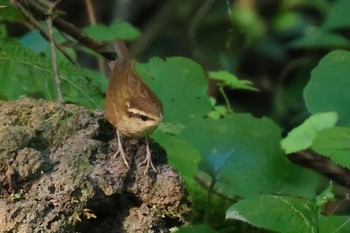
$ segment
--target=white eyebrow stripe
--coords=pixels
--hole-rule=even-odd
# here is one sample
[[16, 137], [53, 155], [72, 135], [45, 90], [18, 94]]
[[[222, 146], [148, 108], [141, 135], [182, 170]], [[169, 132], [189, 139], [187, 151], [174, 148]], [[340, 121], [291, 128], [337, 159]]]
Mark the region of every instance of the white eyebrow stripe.
[[158, 117], [152, 114], [149, 114], [141, 110], [134, 108], [128, 108], [128, 111], [131, 113], [139, 115], [143, 115], [153, 120], [159, 119], [158, 118]]

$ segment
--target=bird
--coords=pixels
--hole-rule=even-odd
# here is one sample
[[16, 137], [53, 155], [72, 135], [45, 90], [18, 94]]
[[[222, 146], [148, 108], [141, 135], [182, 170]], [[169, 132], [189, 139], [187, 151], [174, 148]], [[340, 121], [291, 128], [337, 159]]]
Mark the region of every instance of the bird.
[[115, 60], [108, 62], [111, 70], [105, 100], [105, 117], [116, 129], [118, 149], [115, 155], [116, 156], [120, 154], [125, 164], [129, 169], [128, 157], [123, 148], [121, 140], [121, 135], [133, 138], [146, 138], [146, 155], [145, 160], [141, 162], [138, 166], [146, 164], [146, 168], [143, 174], [146, 174], [150, 165], [155, 172], [157, 172], [152, 162], [150, 149], [147, 136], [153, 132], [163, 120], [163, 109], [162, 102], [146, 84], [135, 71], [133, 67], [133, 63], [124, 42], [122, 40], [118, 40], [116, 46], [114, 46], [117, 56]]

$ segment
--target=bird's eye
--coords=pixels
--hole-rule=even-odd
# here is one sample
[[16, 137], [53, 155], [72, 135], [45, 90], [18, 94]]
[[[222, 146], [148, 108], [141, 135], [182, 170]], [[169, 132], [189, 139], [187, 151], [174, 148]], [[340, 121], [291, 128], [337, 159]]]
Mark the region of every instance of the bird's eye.
[[143, 121], [147, 121], [149, 118], [148, 117], [144, 115], [140, 115], [140, 119]]

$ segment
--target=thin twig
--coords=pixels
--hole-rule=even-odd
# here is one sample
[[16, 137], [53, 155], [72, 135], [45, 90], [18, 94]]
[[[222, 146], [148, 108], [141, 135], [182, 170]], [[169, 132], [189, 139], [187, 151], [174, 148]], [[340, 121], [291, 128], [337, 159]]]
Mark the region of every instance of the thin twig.
[[59, 103], [63, 103], [63, 99], [61, 90], [60, 86], [60, 82], [57, 65], [56, 51], [55, 48], [55, 42], [53, 33], [52, 20], [53, 9], [55, 8], [57, 2], [55, 3], [53, 3], [49, 9], [47, 17], [47, 22], [50, 39], [51, 51], [52, 59], [52, 63], [54, 75], [55, 83], [56, 85], [57, 95]]
[[98, 42], [90, 37], [86, 36], [80, 29], [76, 27], [72, 24], [66, 21], [61, 18], [57, 17], [58, 18], [53, 19], [53, 25], [58, 29], [62, 31], [75, 39], [82, 44], [105, 57], [106, 59], [110, 60], [114, 60], [116, 56], [115, 51], [114, 51], [112, 46], [108, 45]]
[[129, 52], [135, 57], [139, 56], [144, 50], [150, 47], [150, 45], [159, 34], [163, 33], [165, 29], [174, 17], [174, 1], [165, 1], [162, 5], [146, 24], [146, 26], [142, 32], [139, 38], [134, 41], [131, 45]]
[[215, 0], [207, 0], [201, 3], [203, 4], [199, 7], [199, 8], [195, 13], [190, 23], [188, 30], [188, 36], [191, 43], [194, 47], [196, 44], [196, 34], [198, 26], [201, 21], [208, 12], [212, 6], [214, 4]]
[[85, 0], [85, 3], [87, 10], [88, 17], [91, 25], [95, 25], [97, 23], [95, 14], [94, 9], [92, 2], [92, 0]]
[[[47, 41], [50, 41], [50, 37], [46, 32], [42, 26], [40, 24], [26, 8], [18, 1], [14, 0], [10, 0], [11, 3], [29, 20], [40, 33]], [[55, 42], [54, 43], [55, 47], [72, 63], [77, 65], [76, 61], [68, 55], [61, 45]]]
[[[54, 27], [72, 37], [82, 44], [94, 51], [100, 54], [104, 57], [109, 60], [114, 60], [116, 56], [115, 52], [112, 46], [97, 41], [86, 35], [80, 29], [76, 27], [72, 24], [66, 21], [59, 17], [55, 17], [51, 20]], [[9, 0], [12, 4], [18, 8], [26, 17], [32, 21], [35, 20], [36, 24], [33, 23], [47, 41], [49, 41], [49, 37], [45, 33], [32, 15], [28, 11], [22, 4], [31, 5], [32, 9], [46, 14], [48, 12], [51, 2], [44, 0], [33, 0], [29, 1], [25, 0]], [[57, 44], [54, 45], [63, 53]], [[20, 10], [17, 6], [21, 6]], [[72, 61], [71, 59], [68, 60]]]
[[[90, 23], [90, 25], [96, 25], [97, 22], [95, 13], [93, 5], [92, 0], [85, 0], [86, 10], [87, 8], [87, 13]], [[105, 62], [101, 56], [98, 56], [97, 58], [98, 68], [101, 73], [106, 74], [105, 63]]]
[[341, 166], [332, 162], [329, 158], [319, 155], [315, 152], [309, 149], [306, 150], [301, 151], [294, 153], [288, 154], [288, 159], [295, 163], [307, 168], [309, 168], [329, 178], [345, 188], [350, 188], [350, 169]]
[[201, 187], [207, 190], [211, 190], [212, 193], [217, 195], [225, 200], [227, 200], [233, 203], [237, 202], [239, 199], [239, 197], [237, 196], [231, 197], [226, 194], [220, 190], [215, 189], [212, 187], [211, 189], [210, 187], [212, 184], [212, 182], [204, 178], [202, 174], [199, 173], [194, 177], [197, 182], [198, 182]]

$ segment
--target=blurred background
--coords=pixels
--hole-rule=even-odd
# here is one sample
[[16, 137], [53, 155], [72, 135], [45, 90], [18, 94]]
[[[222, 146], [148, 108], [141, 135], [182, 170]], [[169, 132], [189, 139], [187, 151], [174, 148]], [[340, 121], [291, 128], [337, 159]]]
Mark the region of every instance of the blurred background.
[[[97, 1], [62, 1], [59, 8], [66, 13], [63, 18], [81, 28], [95, 23], [108, 25], [116, 21], [126, 21], [141, 31], [139, 36], [128, 42], [131, 56], [140, 62], [146, 62], [150, 57], [157, 56], [164, 59], [171, 56], [184, 56], [192, 59], [199, 63], [207, 71], [226, 70], [233, 73], [241, 79], [251, 80], [260, 91], [256, 92], [237, 90], [226, 90], [227, 94], [235, 111], [244, 112], [250, 112], [256, 116], [269, 116], [287, 129], [301, 122], [307, 115], [302, 97], [302, 91], [310, 76], [311, 69], [315, 67], [320, 58], [333, 48], [348, 47], [334, 36], [340, 37], [347, 33], [343, 31], [335, 31], [340, 34], [331, 35], [329, 23], [333, 18], [332, 12], [336, 6], [336, 1], [318, 0], [207, 0], [149, 0], [141, 1], [131, 0]], [[215, 84], [211, 81], [209, 91], [212, 96], [222, 101]], [[96, 62], [81, 57], [83, 63], [96, 67]]]
[[[235, 74], [238, 78], [252, 81], [258, 92], [231, 89], [226, 91], [234, 110], [238, 112], [250, 112], [256, 116], [268, 116], [287, 129], [301, 122], [307, 115], [302, 97], [302, 91], [310, 76], [311, 69], [315, 67], [322, 56], [334, 48], [347, 48], [349, 44], [346, 38], [347, 32], [337, 19], [341, 14], [336, 10], [342, 7], [347, 1], [315, 0], [177, 0], [146, 0], [142, 1], [130, 0], [97, 1], [85, 0], [76, 0], [72, 1], [61, 1], [57, 7], [61, 12], [60, 16], [78, 27], [83, 28], [98, 24], [109, 25], [115, 22], [127, 22], [135, 27], [136, 32], [130, 34], [127, 43], [132, 57], [141, 62], [146, 62], [150, 57], [157, 56], [163, 58], [174, 56], [182, 56], [190, 58], [202, 65], [205, 71], [226, 70]], [[33, 47], [33, 37], [28, 37], [28, 28], [17, 22], [10, 22], [3, 13], [2, 20], [6, 24], [8, 35], [20, 38], [26, 47]], [[98, 63], [95, 56], [89, 56], [78, 51], [78, 62], [86, 67], [98, 69]], [[209, 85], [209, 94], [217, 98], [219, 102], [223, 100], [218, 91], [215, 84], [212, 80]], [[102, 71], [108, 73], [106, 66]], [[49, 51], [48, 43], [44, 47]], [[346, 25], [346, 17], [342, 22]]]

